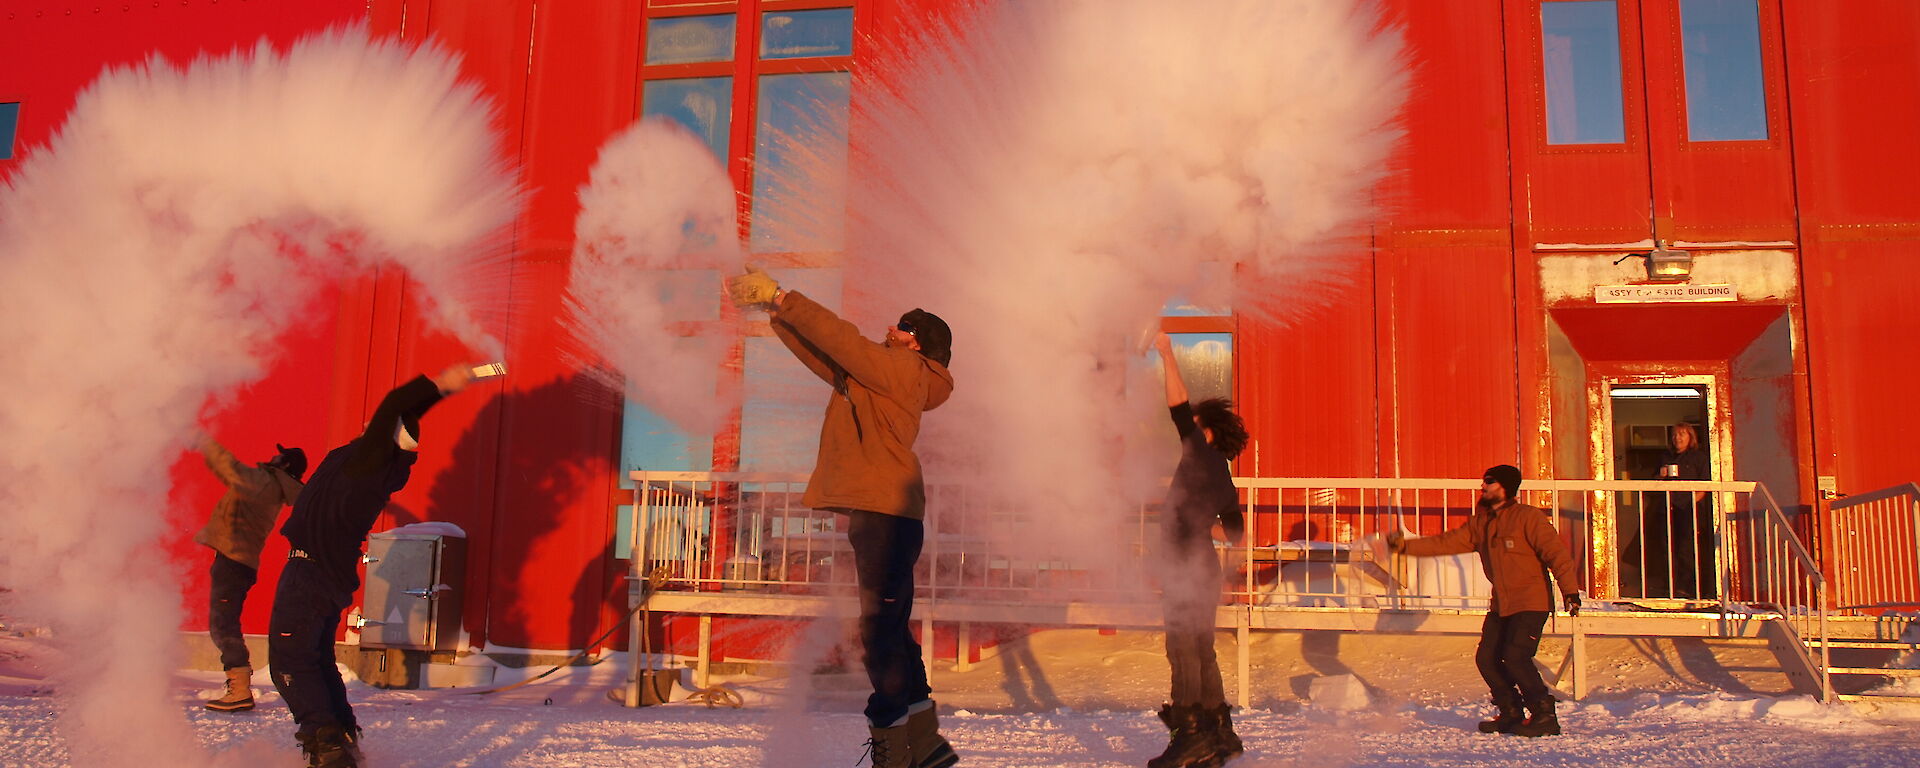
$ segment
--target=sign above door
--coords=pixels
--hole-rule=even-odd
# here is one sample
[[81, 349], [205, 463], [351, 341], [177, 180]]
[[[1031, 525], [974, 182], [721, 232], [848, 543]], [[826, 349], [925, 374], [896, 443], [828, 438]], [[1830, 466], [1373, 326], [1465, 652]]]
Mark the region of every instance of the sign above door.
[[1615, 303], [1730, 302], [1738, 300], [1737, 288], [1732, 284], [1645, 284], [1641, 285], [1601, 285], [1594, 288], [1595, 302], [1604, 304]]

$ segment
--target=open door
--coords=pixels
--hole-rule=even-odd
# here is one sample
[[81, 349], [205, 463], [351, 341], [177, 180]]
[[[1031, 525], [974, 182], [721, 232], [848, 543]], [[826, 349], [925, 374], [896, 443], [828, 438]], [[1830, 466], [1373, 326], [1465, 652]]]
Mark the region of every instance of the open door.
[[[1724, 369], [1682, 374], [1649, 374], [1596, 371], [1590, 382], [1592, 467], [1596, 478], [1638, 481], [1689, 480], [1721, 481], [1732, 477], [1728, 377]], [[1721, 591], [1720, 531], [1713, 505], [1725, 502], [1708, 493], [1637, 490], [1612, 493], [1595, 514], [1595, 580], [1608, 582], [1594, 585], [1596, 596], [1641, 601], [1669, 608], [1716, 601]]]

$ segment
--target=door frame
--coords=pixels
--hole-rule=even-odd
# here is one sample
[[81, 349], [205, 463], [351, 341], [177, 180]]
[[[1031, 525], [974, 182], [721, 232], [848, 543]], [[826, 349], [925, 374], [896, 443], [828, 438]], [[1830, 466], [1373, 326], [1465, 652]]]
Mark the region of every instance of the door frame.
[[[1588, 466], [1597, 480], [1613, 480], [1614, 460], [1613, 413], [1611, 391], [1619, 386], [1700, 386], [1706, 391], [1709, 423], [1705, 425], [1713, 479], [1724, 482], [1733, 478], [1731, 369], [1727, 361], [1685, 361], [1589, 362], [1587, 386], [1590, 462]], [[1593, 512], [1589, 523], [1593, 581], [1588, 588], [1597, 599], [1618, 599], [1620, 572], [1616, 500], [1612, 493], [1597, 493], [1592, 501]], [[1716, 575], [1723, 571], [1716, 563]]]

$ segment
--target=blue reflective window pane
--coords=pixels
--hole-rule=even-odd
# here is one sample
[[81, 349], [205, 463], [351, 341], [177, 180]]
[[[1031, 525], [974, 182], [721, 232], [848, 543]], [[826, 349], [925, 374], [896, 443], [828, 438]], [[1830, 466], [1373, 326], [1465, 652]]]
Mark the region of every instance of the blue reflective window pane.
[[767, 75], [760, 78], [750, 246], [757, 252], [814, 252], [839, 250], [844, 242], [847, 147], [847, 118], [850, 78], [846, 72]]
[[800, 363], [779, 339], [771, 337], [750, 337], [745, 341], [740, 457], [741, 471], [778, 472], [805, 471], [814, 465], [829, 388]]
[[1681, 11], [1689, 141], [1765, 140], [1768, 136], [1757, 2], [1753, 0], [1682, 0]]
[[666, 117], [679, 122], [705, 141], [724, 165], [728, 156], [728, 143], [732, 98], [730, 77], [649, 80], [642, 89], [642, 117]]
[[11, 159], [13, 155], [20, 105], [17, 101], [10, 103], [0, 103], [0, 159]]
[[1233, 369], [1233, 335], [1228, 333], [1169, 333], [1183, 381], [1189, 390], [1189, 400], [1196, 403], [1209, 398], [1231, 398]]
[[760, 57], [767, 59], [832, 56], [847, 56], [852, 54], [853, 27], [853, 8], [837, 8], [831, 9], [769, 13], [763, 15]]
[[641, 403], [629, 400], [625, 402], [622, 420], [620, 474], [620, 488], [633, 488], [633, 483], [628, 473], [638, 470], [661, 471], [704, 471], [711, 468], [712, 440], [710, 435], [690, 435]]
[[1576, 2], [1548, 2], [1541, 4], [1543, 57], [1547, 107], [1548, 144], [1597, 144], [1620, 143], [1625, 141], [1620, 42], [1616, 4], [1613, 0], [1583, 0]]
[[648, 20], [646, 35], [646, 50], [644, 63], [649, 65], [728, 61], [733, 58], [735, 34], [735, 16], [726, 15], [657, 18]]

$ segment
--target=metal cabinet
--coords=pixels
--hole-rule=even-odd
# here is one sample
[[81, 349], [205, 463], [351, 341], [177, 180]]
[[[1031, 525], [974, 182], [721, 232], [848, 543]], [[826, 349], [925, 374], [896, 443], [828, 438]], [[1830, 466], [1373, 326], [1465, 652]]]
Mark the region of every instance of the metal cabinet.
[[375, 533], [369, 537], [365, 559], [367, 563], [361, 645], [433, 651], [455, 651], [460, 638], [466, 547], [465, 538], [426, 534]]

